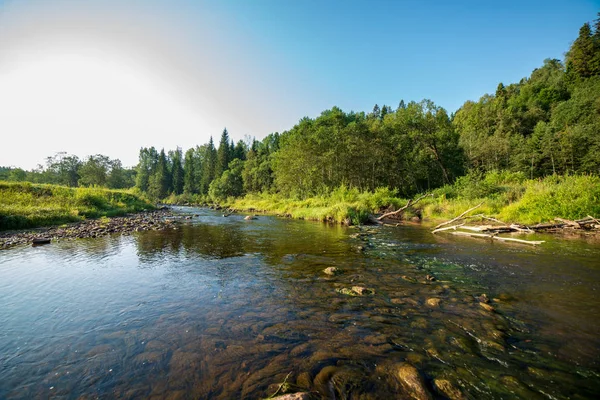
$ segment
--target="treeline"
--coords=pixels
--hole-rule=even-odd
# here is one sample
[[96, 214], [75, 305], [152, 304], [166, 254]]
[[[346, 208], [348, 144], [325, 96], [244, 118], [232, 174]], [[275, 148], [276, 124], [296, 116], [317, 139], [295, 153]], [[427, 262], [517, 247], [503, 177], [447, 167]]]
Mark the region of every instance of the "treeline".
[[345, 112], [335, 106], [315, 118], [304, 118], [288, 132], [271, 135], [261, 142], [232, 144], [224, 130], [218, 149], [214, 148], [213, 142], [187, 151], [183, 163], [181, 150], [164, 154], [152, 149], [141, 149], [137, 187], [157, 198], [165, 198], [171, 193], [178, 195], [198, 195], [213, 201], [254, 192], [276, 192], [288, 197], [302, 198], [327, 193], [341, 186], [367, 191], [380, 187], [394, 188], [400, 196], [409, 196], [450, 183], [462, 175], [480, 176], [487, 172], [504, 170], [523, 173], [527, 177], [533, 178], [556, 174], [600, 174], [600, 17], [593, 26], [585, 23], [566, 55], [565, 63], [555, 59], [547, 60], [527, 78], [510, 85], [499, 84], [494, 94], [486, 94], [478, 102], [468, 101], [452, 116], [429, 100], [406, 103], [402, 100], [396, 108], [375, 105], [371, 113]]
[[0, 180], [20, 182], [21, 181], [62, 185], [72, 187], [83, 187], [96, 186], [118, 189], [134, 187], [136, 171], [134, 168], [124, 168], [120, 160], [111, 158], [100, 154], [90, 156], [81, 161], [77, 156], [62, 152], [46, 158], [46, 166], [39, 165], [36, 169], [27, 171], [20, 168], [6, 167], [0, 167]]
[[155, 199], [164, 199], [171, 195], [177, 196], [184, 195], [194, 201], [218, 200], [231, 196], [237, 197], [249, 192], [259, 192], [271, 190], [273, 182], [273, 172], [271, 168], [271, 156], [278, 150], [279, 134], [271, 134], [261, 142], [254, 140], [250, 143], [230, 141], [228, 131], [224, 128], [217, 148], [211, 136], [208, 144], [189, 149], [184, 154], [181, 148], [166, 153], [163, 148], [160, 152], [153, 147], [140, 149], [139, 162], [137, 167], [136, 188]]

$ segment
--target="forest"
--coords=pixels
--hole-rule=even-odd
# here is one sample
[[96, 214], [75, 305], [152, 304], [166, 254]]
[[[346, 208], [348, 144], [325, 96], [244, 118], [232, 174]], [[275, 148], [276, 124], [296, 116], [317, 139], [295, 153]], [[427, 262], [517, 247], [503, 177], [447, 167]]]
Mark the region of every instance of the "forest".
[[452, 115], [430, 100], [399, 102], [398, 106], [375, 105], [370, 112], [346, 112], [337, 107], [324, 111], [316, 118], [304, 117], [289, 131], [269, 134], [263, 140], [231, 141], [227, 129], [223, 129], [217, 146], [213, 141], [188, 149], [158, 150], [153, 147], [140, 149], [138, 166], [124, 169], [119, 161], [100, 154], [83, 159], [62, 153], [48, 158], [45, 165], [31, 171], [0, 166], [0, 180], [50, 183], [68, 186], [94, 186], [113, 188], [133, 188], [156, 201], [210, 203], [257, 193], [277, 194], [287, 198], [302, 199], [330, 193], [341, 187], [367, 192], [386, 187], [400, 197], [408, 197], [453, 183], [461, 176], [483, 181], [486, 174], [501, 171], [520, 174], [530, 180], [555, 175], [600, 175], [600, 15], [594, 24], [584, 23], [563, 60], [549, 59], [518, 83], [499, 83], [494, 92], [484, 95], [477, 101], [467, 101]]

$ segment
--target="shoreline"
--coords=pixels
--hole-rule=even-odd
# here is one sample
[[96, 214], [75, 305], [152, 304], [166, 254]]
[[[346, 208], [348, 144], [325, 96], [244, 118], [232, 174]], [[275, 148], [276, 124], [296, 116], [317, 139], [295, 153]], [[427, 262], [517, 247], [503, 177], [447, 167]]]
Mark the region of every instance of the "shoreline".
[[36, 245], [33, 240], [50, 240], [50, 243], [60, 240], [69, 240], [85, 238], [95, 238], [115, 234], [129, 234], [140, 231], [159, 230], [175, 226], [174, 222], [168, 218], [173, 216], [171, 209], [159, 209], [150, 211], [143, 211], [115, 217], [104, 217], [86, 220], [65, 225], [31, 228], [22, 230], [0, 231], [0, 249], [6, 249], [20, 245]]

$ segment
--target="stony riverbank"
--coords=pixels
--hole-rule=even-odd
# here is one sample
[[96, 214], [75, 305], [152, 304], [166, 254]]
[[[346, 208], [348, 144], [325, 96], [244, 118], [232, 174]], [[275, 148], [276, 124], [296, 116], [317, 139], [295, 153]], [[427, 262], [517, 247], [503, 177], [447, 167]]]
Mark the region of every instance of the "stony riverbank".
[[169, 209], [165, 208], [157, 210], [142, 212], [119, 217], [94, 219], [71, 224], [52, 227], [15, 231], [0, 232], [0, 250], [17, 245], [34, 244], [37, 242], [67, 240], [99, 237], [117, 233], [126, 234], [141, 231], [165, 229], [174, 226], [175, 217]]

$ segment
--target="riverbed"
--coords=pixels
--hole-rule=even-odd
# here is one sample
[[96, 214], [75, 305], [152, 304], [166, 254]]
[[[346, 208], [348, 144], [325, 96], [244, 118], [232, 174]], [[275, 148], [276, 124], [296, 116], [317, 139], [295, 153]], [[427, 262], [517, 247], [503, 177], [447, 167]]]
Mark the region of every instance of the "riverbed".
[[[383, 399], [411, 397], [411, 389], [399, 375], [406, 365], [416, 367], [422, 387], [433, 398], [593, 399], [600, 391], [600, 246], [597, 242], [535, 234], [529, 238], [547, 240], [539, 247], [436, 235], [419, 226], [381, 227], [348, 227], [262, 216], [248, 222], [242, 214], [225, 217], [213, 210], [182, 207], [174, 211], [192, 218], [165, 230], [57, 242], [41, 247], [20, 246], [0, 251], [0, 399], [53, 398], [190, 398], [199, 399], [266, 398], [276, 392], [308, 392], [315, 398]], [[335, 275], [322, 272], [331, 266], [338, 270]]]

